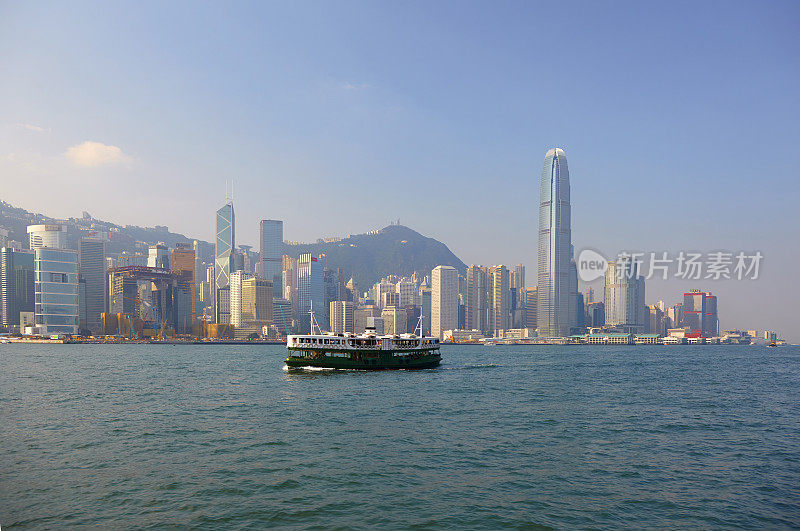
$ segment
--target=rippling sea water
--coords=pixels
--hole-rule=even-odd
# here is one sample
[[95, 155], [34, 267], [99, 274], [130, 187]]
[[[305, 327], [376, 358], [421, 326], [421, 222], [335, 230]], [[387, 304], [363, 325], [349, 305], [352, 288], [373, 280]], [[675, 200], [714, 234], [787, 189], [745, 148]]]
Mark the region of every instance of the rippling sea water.
[[445, 346], [441, 368], [423, 371], [286, 373], [283, 346], [236, 346], [0, 345], [0, 527], [114, 526], [335, 527], [419, 527], [423, 528], [574, 527], [791, 527], [800, 525], [800, 349], [733, 346], [679, 347], [511, 347]]

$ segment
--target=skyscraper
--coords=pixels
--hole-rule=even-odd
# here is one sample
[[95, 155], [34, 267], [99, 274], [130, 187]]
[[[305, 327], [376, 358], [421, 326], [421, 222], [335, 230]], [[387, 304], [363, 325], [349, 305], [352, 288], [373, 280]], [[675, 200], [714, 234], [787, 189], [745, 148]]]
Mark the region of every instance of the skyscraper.
[[298, 282], [299, 328], [302, 333], [311, 333], [309, 311], [313, 308], [317, 324], [321, 326], [328, 324], [328, 310], [325, 306], [324, 271], [322, 263], [313, 255], [306, 253], [299, 256], [298, 263]]
[[85, 311], [86, 327], [94, 334], [99, 334], [101, 327], [100, 314], [106, 311], [106, 272], [105, 241], [101, 239], [83, 237], [79, 243], [79, 254], [78, 258], [80, 278], [85, 282]]
[[458, 272], [454, 267], [441, 265], [432, 270], [431, 281], [431, 336], [442, 338], [444, 331], [456, 329], [458, 320], [458, 291], [459, 287]]
[[570, 245], [569, 283], [569, 300], [570, 330], [570, 334], [577, 333], [577, 328], [582, 327], [584, 322], [583, 315], [584, 310], [583, 305], [583, 299], [582, 295], [578, 290], [578, 283], [577, 266], [574, 257], [574, 251]]
[[164, 243], [157, 243], [159, 244], [149, 246], [147, 264], [148, 267], [155, 267], [167, 269], [170, 269], [170, 254], [169, 249]]
[[532, 329], [537, 329], [537, 313], [538, 300], [537, 287], [524, 288], [526, 294], [525, 297], [525, 307], [526, 327]]
[[291, 302], [285, 299], [280, 298], [276, 299], [273, 299], [273, 321], [281, 334], [285, 335], [291, 333], [292, 327], [292, 307]]
[[[354, 332], [354, 322], [355, 312], [354, 303], [350, 301], [332, 301], [330, 304], [330, 328], [333, 333], [339, 333]], [[363, 332], [363, 330], [359, 330], [356, 332]]]
[[590, 327], [603, 327], [605, 324], [605, 306], [603, 302], [592, 302], [587, 305], [587, 320], [586, 325]]
[[418, 295], [418, 288], [416, 282], [408, 278], [404, 277], [396, 283], [396, 292], [398, 295], [398, 306], [403, 307], [413, 306], [417, 305]]
[[35, 323], [36, 327], [42, 335], [58, 334], [78, 334], [78, 253], [72, 250], [41, 247], [35, 249], [34, 261], [35, 275]]
[[34, 251], [20, 250], [4, 247], [0, 251], [0, 311], [2, 315], [2, 325], [8, 327], [20, 325], [20, 312], [34, 312]]
[[387, 334], [402, 334], [408, 332], [408, 315], [405, 309], [399, 308], [396, 306], [387, 306], [382, 309], [381, 316], [384, 322], [384, 332]]
[[471, 265], [467, 268], [466, 275], [467, 290], [465, 305], [465, 329], [472, 330], [479, 330], [486, 335], [490, 335], [490, 318], [491, 296], [489, 284], [489, 273], [487, 268], [482, 266]]
[[171, 271], [177, 276], [178, 284], [175, 299], [177, 318], [176, 331], [182, 333], [191, 333], [196, 317], [196, 250], [187, 243], [177, 243], [171, 257]]
[[219, 292], [229, 290], [230, 274], [234, 269], [233, 260], [235, 245], [235, 216], [232, 201], [228, 203], [218, 210], [216, 214], [215, 268], [215, 320], [219, 323], [228, 323], [230, 319], [229, 294]]
[[684, 293], [684, 299], [682, 307], [683, 313], [683, 326], [690, 328], [687, 337], [715, 337], [718, 332], [717, 298], [709, 292], [702, 292], [698, 290], [694, 290]]
[[67, 231], [65, 226], [58, 224], [42, 224], [38, 225], [28, 225], [27, 232], [29, 236], [29, 246], [31, 250], [44, 247], [56, 249], [64, 249], [68, 248], [67, 237]]
[[510, 314], [509, 271], [504, 265], [492, 266], [489, 271], [491, 299], [490, 328], [494, 335], [497, 335], [499, 331], [510, 328], [509, 322]]
[[569, 311], [570, 286], [569, 275], [571, 256], [570, 185], [566, 156], [562, 149], [554, 148], [546, 153], [541, 177], [538, 244], [537, 322], [540, 336], [549, 337], [563, 337], [569, 334], [571, 318]]
[[283, 232], [283, 221], [277, 220], [261, 220], [260, 225], [260, 259], [263, 278], [273, 281], [274, 297], [279, 298], [284, 297], [282, 280]]
[[230, 274], [229, 279], [229, 286], [230, 324], [237, 328], [242, 327], [243, 317], [243, 291], [242, 286], [243, 280], [251, 277], [243, 271], [235, 271]]
[[645, 302], [645, 282], [639, 271], [638, 264], [629, 258], [624, 257], [619, 260], [608, 262], [605, 279], [605, 325], [617, 328], [629, 333], [642, 333], [647, 329], [649, 316], [645, 316], [646, 307]]
[[429, 285], [423, 283], [419, 289], [419, 293], [421, 308], [421, 313], [423, 324], [423, 331], [422, 329], [423, 336], [430, 336], [431, 334], [432, 298], [431, 289]]
[[525, 288], [525, 266], [522, 264], [517, 264], [515, 268], [512, 286], [512, 288], [516, 288], [518, 289]]

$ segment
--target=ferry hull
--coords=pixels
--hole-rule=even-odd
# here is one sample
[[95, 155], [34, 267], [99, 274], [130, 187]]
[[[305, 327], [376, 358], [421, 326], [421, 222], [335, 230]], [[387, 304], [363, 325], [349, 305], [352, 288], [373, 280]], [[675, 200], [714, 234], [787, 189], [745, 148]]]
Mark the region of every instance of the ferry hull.
[[441, 357], [438, 353], [412, 358], [389, 356], [382, 356], [357, 360], [343, 357], [323, 356], [314, 358], [289, 355], [285, 361], [288, 368], [295, 369], [306, 367], [353, 370], [393, 370], [404, 369], [411, 370], [436, 368], [440, 363]]

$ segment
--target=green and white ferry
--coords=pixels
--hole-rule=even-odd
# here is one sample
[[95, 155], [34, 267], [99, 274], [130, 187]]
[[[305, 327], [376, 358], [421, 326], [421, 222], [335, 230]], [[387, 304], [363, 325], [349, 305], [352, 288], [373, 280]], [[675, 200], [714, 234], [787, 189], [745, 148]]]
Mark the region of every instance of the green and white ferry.
[[363, 334], [321, 332], [311, 311], [311, 334], [301, 335], [288, 335], [287, 340], [287, 347], [289, 354], [285, 361], [288, 369], [313, 368], [366, 370], [411, 369], [427, 369], [437, 367], [441, 361], [439, 337], [421, 337], [422, 319], [420, 319], [417, 329], [421, 334], [377, 335], [374, 329], [367, 328]]

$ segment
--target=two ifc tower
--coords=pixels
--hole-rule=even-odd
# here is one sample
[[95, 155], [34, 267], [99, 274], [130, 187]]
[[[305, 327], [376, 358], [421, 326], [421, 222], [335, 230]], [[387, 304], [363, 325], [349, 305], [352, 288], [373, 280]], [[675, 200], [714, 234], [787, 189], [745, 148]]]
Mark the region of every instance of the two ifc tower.
[[577, 298], [578, 286], [576, 265], [573, 258], [573, 250], [571, 238], [571, 220], [569, 172], [565, 153], [560, 147], [548, 150], [544, 160], [540, 188], [538, 247], [537, 323], [540, 337], [565, 337], [569, 335], [571, 327], [576, 325]]
[[[540, 337], [567, 337], [571, 327], [576, 324], [577, 286], [577, 269], [574, 261], [571, 237], [570, 192], [569, 172], [565, 152], [559, 148], [552, 148], [546, 154], [541, 175], [538, 244], [537, 323]], [[216, 243], [216, 289], [227, 287], [231, 270], [230, 261], [234, 246], [235, 223], [232, 202], [229, 198], [228, 203], [217, 212]]]

